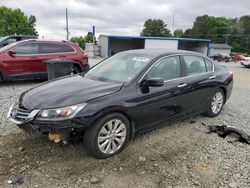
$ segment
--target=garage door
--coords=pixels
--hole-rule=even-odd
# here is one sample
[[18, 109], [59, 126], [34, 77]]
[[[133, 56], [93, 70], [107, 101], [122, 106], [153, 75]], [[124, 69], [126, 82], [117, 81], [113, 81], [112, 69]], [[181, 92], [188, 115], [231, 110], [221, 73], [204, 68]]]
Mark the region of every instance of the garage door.
[[160, 40], [150, 39], [146, 39], [145, 42], [145, 49], [172, 49], [177, 50], [178, 46], [178, 41], [174, 40]]

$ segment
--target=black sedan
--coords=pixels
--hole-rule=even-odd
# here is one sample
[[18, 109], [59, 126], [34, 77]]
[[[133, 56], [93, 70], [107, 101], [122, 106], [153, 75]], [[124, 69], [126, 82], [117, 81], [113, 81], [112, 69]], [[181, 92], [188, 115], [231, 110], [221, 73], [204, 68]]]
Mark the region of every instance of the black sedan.
[[43, 133], [48, 134], [50, 139], [58, 142], [62, 141], [66, 142], [75, 135], [80, 135], [84, 140], [87, 152], [97, 158], [106, 158], [114, 155], [122, 151], [130, 139], [139, 133], [148, 130], [153, 129], [164, 124], [198, 114], [203, 113], [210, 117], [215, 117], [220, 113], [225, 103], [232, 93], [233, 81], [233, 73], [226, 68], [216, 63], [213, 63], [209, 58], [197, 53], [186, 51], [144, 50], [132, 50], [119, 53], [103, 61], [95, 66], [85, 75], [75, 75], [47, 82], [22, 93], [18, 102], [12, 105], [8, 114], [8, 118], [22, 129], [28, 131], [33, 130]]

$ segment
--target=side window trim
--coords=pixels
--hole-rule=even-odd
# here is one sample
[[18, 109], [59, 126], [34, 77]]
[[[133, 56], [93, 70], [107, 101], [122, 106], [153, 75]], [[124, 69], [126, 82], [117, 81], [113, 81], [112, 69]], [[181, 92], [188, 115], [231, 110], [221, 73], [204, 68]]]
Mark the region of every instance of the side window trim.
[[15, 56], [23, 56], [38, 55], [39, 53], [39, 44], [35, 42], [30, 42], [28, 43], [24, 43], [13, 47], [9, 49], [9, 51], [14, 49], [15, 50], [17, 49], [15, 48], [22, 46], [32, 44], [37, 44], [37, 53], [22, 54], [15, 54]]
[[[210, 72], [207, 70], [207, 66], [205, 60], [205, 58], [201, 56], [197, 55], [189, 54], [183, 54], [182, 56], [184, 69], [185, 71], [185, 77], [191, 77], [201, 75], [208, 73]], [[188, 75], [187, 67], [185, 59], [185, 56], [191, 56], [199, 58], [203, 60], [205, 66], [206, 72], [203, 72], [191, 75]]]
[[177, 80], [185, 77], [183, 73], [182, 64], [182, 59], [180, 54], [176, 54], [174, 55], [167, 55], [162, 57], [154, 62], [147, 70], [139, 80], [138, 83], [139, 84], [144, 80], [147, 75], [147, 74], [153, 67], [159, 63], [160, 63], [160, 61], [166, 58], [177, 57], [179, 58], [180, 66], [180, 76], [181, 77], [167, 80], [164, 80], [164, 83], [167, 82], [174, 80]]
[[[76, 49], [70, 45], [68, 44], [53, 43], [41, 43], [40, 41], [39, 46], [39, 54], [41, 55], [56, 54], [75, 53], [76, 51]], [[70, 52], [54, 52], [48, 53], [50, 52], [43, 53], [41, 49], [43, 47], [40, 47], [44, 44], [50, 44], [54, 45], [67, 46], [71, 48], [73, 50]]]
[[[210, 60], [206, 58], [203, 58], [205, 62], [205, 64], [207, 68], [207, 72], [215, 72], [214, 71], [214, 63]], [[206, 61], [210, 62], [212, 66], [212, 70], [210, 71], [208, 69]]]
[[215, 67], [214, 63], [210, 60], [208, 60], [212, 63], [213, 69], [213, 70], [209, 72], [200, 73], [200, 74], [191, 75], [187, 75], [187, 73], [185, 63], [184, 56], [186, 55], [195, 56], [203, 58], [205, 57], [197, 55], [189, 54], [176, 54], [174, 55], [168, 55], [163, 57], [159, 59], [149, 67], [147, 71], [141, 76], [138, 82], [138, 85], [143, 81], [147, 73], [151, 70], [153, 66], [159, 62], [161, 60], [167, 57], [179, 56], [181, 65], [181, 77], [179, 78], [166, 81], [164, 81], [164, 83], [167, 82], [174, 80], [175, 80], [191, 77], [198, 76], [204, 74], [210, 73], [215, 71]]

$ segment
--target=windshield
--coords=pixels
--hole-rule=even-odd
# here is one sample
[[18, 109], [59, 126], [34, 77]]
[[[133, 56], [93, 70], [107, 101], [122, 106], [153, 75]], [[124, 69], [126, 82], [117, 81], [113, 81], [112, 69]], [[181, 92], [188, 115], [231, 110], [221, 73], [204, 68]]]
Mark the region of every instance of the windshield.
[[153, 57], [147, 54], [125, 53], [119, 53], [105, 60], [91, 69], [86, 75], [86, 78], [94, 79], [104, 81], [109, 81], [124, 82], [124, 83], [128, 82], [137, 76], [138, 73], [151, 61]]

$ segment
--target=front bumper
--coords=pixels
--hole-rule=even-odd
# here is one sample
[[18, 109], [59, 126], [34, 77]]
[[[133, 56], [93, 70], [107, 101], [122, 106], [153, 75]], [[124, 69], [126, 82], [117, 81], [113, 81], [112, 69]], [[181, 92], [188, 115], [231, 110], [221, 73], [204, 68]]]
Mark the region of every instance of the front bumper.
[[75, 118], [66, 120], [56, 121], [44, 121], [36, 120], [36, 116], [40, 111], [39, 109], [30, 111], [17, 107], [14, 103], [10, 108], [7, 117], [10, 121], [18, 125], [18, 127], [26, 131], [27, 132], [35, 132], [46, 133], [53, 132], [57, 133], [64, 132], [69, 132], [74, 130], [79, 129], [81, 130], [90, 125], [87, 121], [81, 118]]
[[33, 120], [34, 120], [35, 116], [38, 114], [40, 110], [37, 110], [29, 111], [25, 109], [22, 109], [18, 107], [17, 108], [15, 102], [10, 108], [8, 112], [7, 117], [10, 121], [18, 125], [24, 124]]

